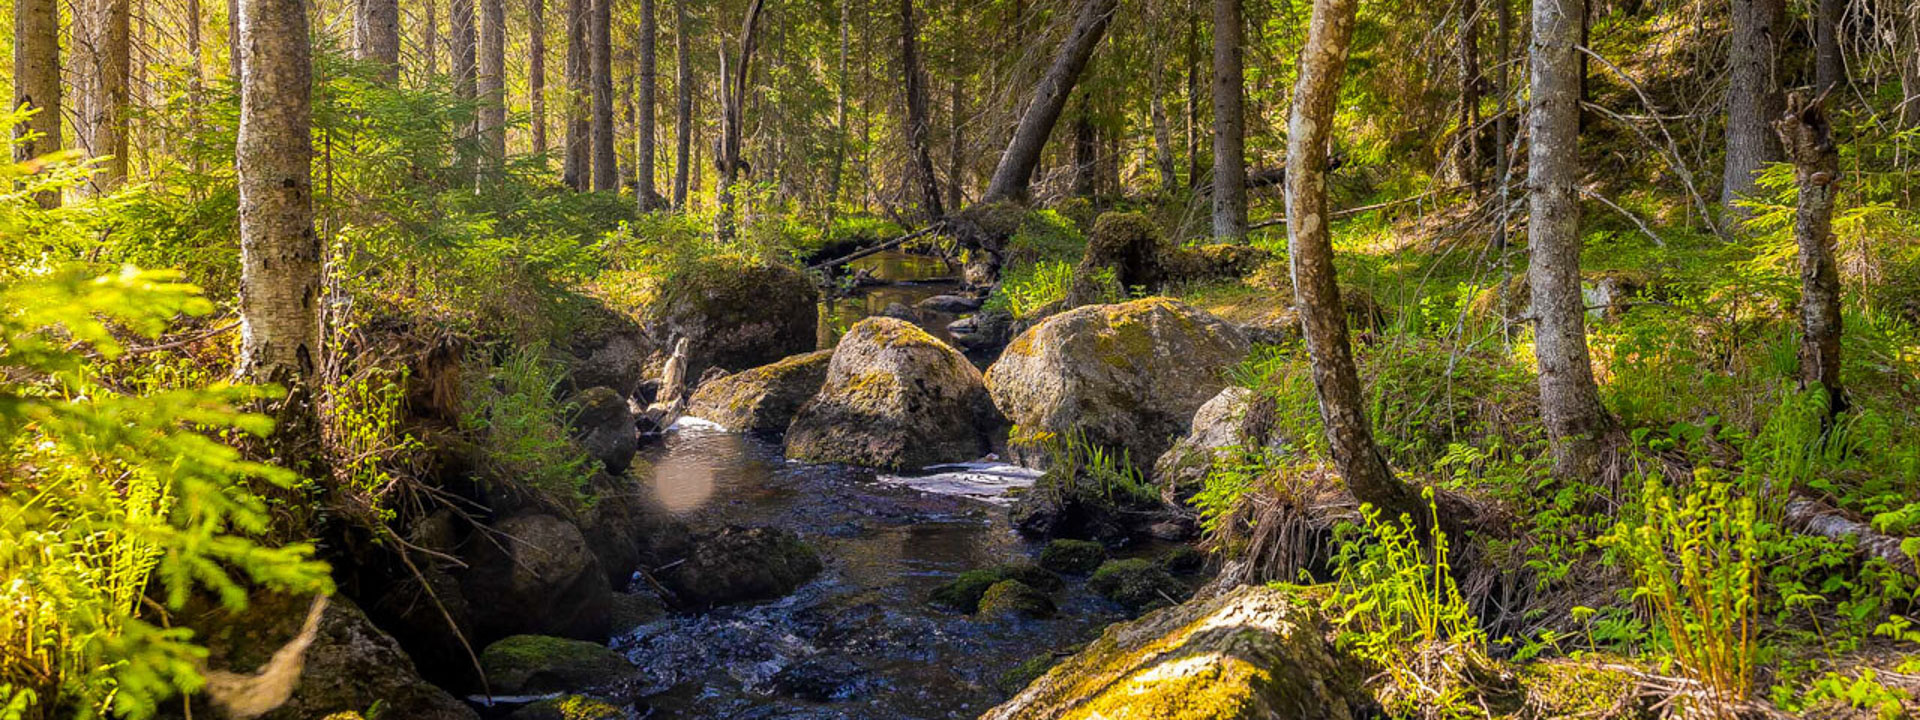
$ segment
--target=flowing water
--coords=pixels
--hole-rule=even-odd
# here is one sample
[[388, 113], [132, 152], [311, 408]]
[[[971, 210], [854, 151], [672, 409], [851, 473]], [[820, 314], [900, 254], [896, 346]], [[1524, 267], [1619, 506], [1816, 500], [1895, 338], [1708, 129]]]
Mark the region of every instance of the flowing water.
[[827, 568], [820, 576], [781, 601], [667, 616], [615, 639], [614, 644], [642, 669], [641, 691], [654, 718], [907, 720], [974, 717], [1018, 690], [1001, 682], [1003, 673], [1038, 653], [1066, 653], [1121, 616], [1119, 608], [1087, 592], [1083, 579], [1068, 578], [1068, 588], [1054, 595], [1061, 611], [1051, 620], [979, 620], [929, 605], [928, 592], [966, 570], [1031, 559], [1039, 549], [1010, 530], [1001, 503], [1005, 488], [1031, 483], [1031, 475], [1010, 469], [974, 466], [929, 477], [893, 478], [865, 470], [787, 462], [775, 443], [686, 423], [648, 452], [652, 477], [642, 479], [660, 503], [700, 531], [728, 526], [776, 526], [797, 532], [820, 551]]
[[956, 315], [917, 308], [916, 304], [932, 296], [955, 293], [960, 287], [955, 277], [959, 271], [944, 259], [891, 250], [849, 262], [848, 272], [867, 276], [887, 284], [857, 288], [842, 296], [822, 302], [819, 337], [821, 348], [831, 347], [846, 330], [861, 319], [884, 314], [890, 305], [898, 304], [910, 310], [908, 318], [937, 338], [950, 343], [954, 340], [944, 326], [956, 319]]

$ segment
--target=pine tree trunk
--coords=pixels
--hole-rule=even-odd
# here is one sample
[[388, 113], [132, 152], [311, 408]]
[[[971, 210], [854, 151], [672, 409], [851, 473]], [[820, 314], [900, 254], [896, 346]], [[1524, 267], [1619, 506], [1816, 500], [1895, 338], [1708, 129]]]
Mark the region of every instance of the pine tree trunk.
[[[241, 65], [242, 51], [239, 32], [240, 0], [227, 0], [228, 39], [228, 64], [229, 78], [237, 83], [241, 75]], [[75, 47], [75, 54], [79, 54], [79, 48]]]
[[1897, 21], [1902, 30], [1898, 39], [1899, 47], [1895, 53], [1895, 58], [1903, 58], [1899, 63], [1901, 94], [1904, 99], [1900, 107], [1901, 124], [1904, 129], [1920, 129], [1920, 3], [1912, 3], [1902, 18]]
[[1815, 37], [1816, 75], [1815, 90], [1822, 92], [1847, 80], [1838, 29], [1847, 4], [1845, 0], [1814, 0], [1813, 24]]
[[477, 127], [489, 174], [501, 167], [506, 155], [505, 32], [504, 0], [479, 0], [480, 18], [478, 72], [477, 81], [479, 108]]
[[321, 347], [320, 301], [321, 245], [312, 221], [310, 84], [312, 76], [306, 9], [304, 0], [242, 0], [240, 30], [243, 46], [240, 113], [236, 157], [242, 273], [240, 282], [241, 348], [239, 371], [246, 377], [299, 387], [308, 382], [319, 366]]
[[1788, 160], [1794, 164], [1799, 191], [1795, 229], [1802, 283], [1800, 365], [1802, 387], [1821, 386], [1828, 393], [1830, 417], [1846, 410], [1848, 404], [1840, 379], [1842, 322], [1840, 284], [1835, 257], [1832, 215], [1840, 168], [1825, 108], [1826, 94], [1812, 100], [1806, 93], [1797, 93], [1788, 100], [1788, 113], [1773, 124]]
[[1097, 186], [1096, 178], [1098, 157], [1097, 140], [1088, 95], [1081, 93], [1073, 124], [1073, 170], [1072, 193], [1076, 197], [1091, 198], [1096, 194]]
[[1773, 87], [1772, 60], [1775, 40], [1769, 31], [1775, 0], [1732, 0], [1732, 45], [1730, 61], [1722, 203], [1732, 217], [1743, 218], [1748, 214], [1735, 203], [1743, 196], [1751, 193], [1756, 185], [1756, 175], [1769, 160], [1768, 143], [1771, 133], [1767, 125]]
[[592, 189], [601, 192], [618, 190], [618, 173], [615, 142], [611, 34], [611, 0], [589, 0], [590, 10], [588, 33], [588, 59], [591, 96], [590, 135], [592, 170]]
[[587, 45], [588, 7], [590, 0], [568, 0], [566, 22], [568, 43], [565, 60], [566, 99], [565, 108], [566, 114], [565, 153], [563, 163], [563, 183], [577, 191], [588, 191], [591, 181], [588, 99], [590, 95]]
[[693, 122], [694, 79], [688, 38], [686, 4], [689, 0], [675, 0], [675, 42], [677, 82], [675, 173], [672, 190], [674, 207], [684, 210], [687, 206], [690, 178], [690, 152], [692, 148]]
[[531, 131], [533, 151], [536, 155], [544, 155], [548, 149], [546, 114], [546, 72], [545, 67], [546, 51], [544, 13], [546, 0], [528, 0], [529, 64], [529, 90]]
[[743, 22], [739, 52], [734, 68], [729, 71], [723, 50], [721, 54], [721, 130], [718, 147], [717, 160], [720, 172], [716, 189], [715, 236], [723, 240], [732, 240], [736, 231], [734, 186], [742, 169], [742, 140], [747, 88], [751, 79], [751, 63], [758, 46], [759, 19], [764, 6], [764, 0], [753, 0], [747, 9]]
[[637, 205], [641, 213], [654, 209], [657, 196], [655, 188], [657, 76], [656, 56], [657, 26], [655, 0], [640, 0], [639, 56], [635, 169]]
[[1591, 482], [1598, 476], [1601, 441], [1614, 422], [1599, 401], [1586, 341], [1579, 261], [1581, 212], [1577, 185], [1579, 174], [1579, 66], [1577, 49], [1581, 0], [1534, 0], [1531, 69], [1531, 109], [1529, 121], [1530, 249], [1529, 283], [1536, 322], [1536, 349], [1542, 414], [1549, 434], [1555, 476], [1566, 482]]
[[848, 111], [851, 79], [850, 70], [850, 35], [852, 0], [840, 0], [838, 35], [838, 70], [836, 78], [835, 128], [836, 138], [833, 164], [830, 176], [830, 185], [827, 201], [827, 212], [829, 227], [841, 197], [849, 144]]
[[[949, 147], [946, 207], [953, 210], [959, 209], [964, 203], [964, 177], [966, 145], [965, 122], [965, 84], [967, 73], [962, 65], [960, 42], [957, 38], [952, 38], [949, 49], [949, 68], [952, 75], [950, 87], [949, 118]], [[964, 5], [958, 0], [953, 0], [948, 21], [949, 27], [964, 27], [967, 22]]]
[[82, 0], [75, 3], [75, 16], [72, 28], [76, 56], [79, 60], [81, 94], [76, 103], [76, 128], [80, 144], [91, 158], [100, 158], [86, 187], [90, 193], [101, 194], [117, 189], [127, 177], [129, 88], [131, 65], [130, 0]]
[[1495, 40], [1496, 83], [1498, 119], [1495, 124], [1496, 143], [1495, 150], [1495, 168], [1499, 211], [1492, 242], [1492, 250], [1497, 253], [1504, 252], [1508, 246], [1508, 226], [1509, 190], [1513, 162], [1510, 147], [1514, 139], [1515, 122], [1511, 116], [1513, 91], [1509, 63], [1512, 59], [1512, 37], [1513, 23], [1512, 0], [1491, 0], [1495, 3], [1497, 15], [1497, 34]]
[[1240, 0], [1214, 0], [1213, 109], [1214, 113], [1212, 217], [1213, 234], [1216, 240], [1228, 242], [1243, 242], [1248, 230], [1245, 157], [1244, 152], [1244, 109], [1243, 32]]
[[1457, 183], [1478, 186], [1480, 182], [1478, 129], [1481, 76], [1478, 57], [1479, 4], [1474, 0], [1461, 0], [1459, 4], [1458, 33], [1455, 49], [1457, 70], [1460, 76], [1458, 88], [1459, 100], [1457, 122], [1459, 128], [1453, 160], [1453, 173]]
[[1103, 36], [1117, 8], [1118, 0], [1083, 0], [1075, 22], [1049, 69], [1035, 88], [1032, 99], [995, 171], [983, 202], [1012, 201], [1024, 202], [1030, 198], [1030, 183], [1049, 135], [1062, 113], [1075, 85]]
[[472, 99], [476, 98], [476, 42], [475, 13], [472, 0], [448, 0], [449, 16], [449, 30], [450, 70], [456, 94], [461, 98]]
[[438, 58], [440, 41], [438, 27], [438, 12], [435, 0], [425, 0], [426, 4], [424, 14], [424, 72], [422, 78], [422, 85], [429, 83], [438, 74]]
[[[59, 10], [57, 0], [14, 0], [14, 58], [13, 106], [16, 110], [30, 108], [37, 110], [30, 118], [15, 127], [14, 161], [23, 162], [62, 150], [61, 79], [59, 44]], [[61, 200], [59, 192], [42, 192], [35, 198], [43, 208], [57, 207]]]
[[1158, 174], [1161, 194], [1173, 193], [1178, 184], [1171, 133], [1164, 97], [1166, 81], [1166, 64], [1158, 59], [1151, 61], [1149, 110], [1154, 142], [1154, 166]]
[[914, 17], [913, 0], [901, 0], [900, 11], [901, 72], [903, 76], [906, 108], [906, 124], [905, 133], [911, 166], [910, 172], [919, 187], [920, 215], [929, 221], [943, 217], [944, 210], [929, 146], [930, 124], [928, 116], [927, 81], [919, 62], [918, 33]]
[[391, 84], [397, 81], [400, 49], [399, 28], [400, 17], [398, 0], [355, 0], [354, 54], [356, 59], [364, 62], [382, 64], [379, 80]]
[[1201, 86], [1201, 63], [1199, 47], [1200, 14], [1197, 5], [1202, 0], [1188, 0], [1188, 30], [1186, 42], [1186, 62], [1187, 74], [1186, 97], [1186, 132], [1185, 141], [1188, 160], [1187, 188], [1195, 190], [1201, 187], [1203, 167], [1199, 141], [1201, 116], [1200, 90]]

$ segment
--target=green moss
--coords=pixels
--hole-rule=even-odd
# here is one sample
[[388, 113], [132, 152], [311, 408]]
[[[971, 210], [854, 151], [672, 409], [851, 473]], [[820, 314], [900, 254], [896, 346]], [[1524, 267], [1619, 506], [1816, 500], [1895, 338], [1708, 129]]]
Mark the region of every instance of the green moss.
[[1011, 617], [1042, 618], [1052, 617], [1056, 610], [1055, 605], [1045, 593], [1018, 580], [1008, 579], [996, 583], [988, 588], [979, 601], [977, 612], [982, 617]]
[[632, 671], [632, 666], [625, 658], [604, 646], [594, 643], [548, 636], [518, 635], [499, 640], [481, 652], [480, 663], [492, 690], [501, 693], [533, 693], [592, 686], [609, 682]]
[[1093, 572], [1107, 559], [1107, 552], [1104, 546], [1097, 542], [1069, 539], [1059, 539], [1051, 542], [1042, 550], [1039, 559], [1040, 566], [1057, 572], [1072, 574], [1085, 574]]
[[1037, 565], [1025, 563], [1012, 563], [998, 566], [994, 568], [1005, 578], [1012, 579], [1046, 592], [1054, 592], [1064, 588], [1064, 582], [1051, 571]]
[[980, 608], [982, 598], [991, 587], [1005, 580], [1016, 580], [1029, 587], [1048, 592], [1056, 591], [1064, 587], [1062, 581], [1050, 572], [1037, 566], [1028, 564], [1008, 564], [963, 572], [955, 579], [935, 589], [930, 595], [929, 602], [965, 613], [972, 613]]
[[1136, 611], [1179, 601], [1187, 592], [1187, 588], [1158, 564], [1142, 557], [1107, 561], [1097, 569], [1089, 581], [1089, 587], [1099, 594]]
[[1015, 693], [1045, 674], [1059, 661], [1053, 652], [1044, 652], [1030, 657], [1000, 675], [998, 679], [998, 684], [1001, 690], [1008, 693]]
[[1625, 672], [1584, 662], [1554, 660], [1535, 663], [1520, 668], [1518, 675], [1519, 684], [1524, 689], [1525, 703], [1532, 717], [1618, 717], [1622, 699], [1631, 696], [1639, 681]]
[[517, 711], [511, 716], [511, 720], [622, 720], [630, 716], [627, 711], [607, 701], [580, 695], [564, 695], [533, 703]]
[[1198, 571], [1206, 564], [1206, 554], [1190, 546], [1182, 545], [1171, 549], [1161, 555], [1159, 563], [1173, 573], [1185, 574]]

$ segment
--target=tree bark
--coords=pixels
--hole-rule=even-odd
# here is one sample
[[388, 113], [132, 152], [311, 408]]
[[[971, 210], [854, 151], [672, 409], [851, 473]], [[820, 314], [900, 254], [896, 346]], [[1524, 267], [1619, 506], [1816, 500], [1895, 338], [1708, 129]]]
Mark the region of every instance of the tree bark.
[[1075, 197], [1090, 198], [1096, 195], [1097, 185], [1098, 142], [1088, 95], [1081, 93], [1073, 127], [1073, 174], [1072, 192]]
[[587, 191], [591, 184], [590, 143], [588, 137], [590, 129], [588, 102], [591, 92], [589, 88], [588, 35], [589, 0], [568, 0], [566, 21], [568, 44], [565, 59], [566, 100], [565, 107], [566, 132], [562, 175], [563, 183], [577, 191]]
[[[59, 13], [57, 0], [14, 0], [14, 64], [13, 105], [16, 110], [31, 108], [37, 111], [24, 122], [15, 126], [14, 162], [26, 162], [61, 150], [61, 79], [59, 45]], [[41, 192], [35, 198], [42, 207], [55, 208], [62, 201], [58, 192]]]
[[1847, 4], [1845, 0], [1814, 0], [1814, 18], [1816, 79], [1815, 90], [1820, 93], [1847, 80], [1838, 29]]
[[656, 54], [657, 32], [655, 0], [640, 0], [639, 65], [636, 130], [636, 151], [635, 168], [637, 205], [641, 213], [654, 210], [657, 195], [655, 188], [657, 76]]
[[1513, 118], [1509, 115], [1513, 92], [1509, 64], [1512, 59], [1511, 39], [1513, 19], [1512, 0], [1491, 0], [1496, 4], [1497, 22], [1495, 45], [1497, 107], [1495, 159], [1498, 204], [1500, 209], [1494, 230], [1492, 250], [1497, 253], [1504, 252], [1508, 246], [1508, 215], [1512, 160], [1509, 147], [1513, 141], [1515, 125]]
[[[964, 203], [964, 164], [966, 148], [965, 123], [965, 99], [964, 90], [967, 74], [962, 64], [960, 43], [957, 37], [950, 42], [949, 53], [949, 69], [952, 74], [950, 86], [948, 180], [946, 190], [946, 207], [958, 210]], [[949, 27], [967, 27], [965, 7], [959, 0], [954, 0], [950, 9], [951, 15], [948, 19]]]
[[400, 46], [399, 27], [400, 16], [398, 0], [355, 0], [354, 57], [363, 62], [380, 64], [379, 80], [390, 85], [398, 80]]
[[1149, 96], [1149, 112], [1154, 144], [1154, 166], [1158, 174], [1160, 193], [1171, 194], [1177, 188], [1178, 182], [1171, 131], [1164, 98], [1166, 90], [1166, 63], [1157, 57], [1151, 61]]
[[1459, 74], [1457, 120], [1459, 134], [1455, 144], [1453, 162], [1455, 183], [1478, 187], [1480, 180], [1480, 161], [1478, 135], [1480, 92], [1482, 79], [1478, 57], [1479, 3], [1474, 0], [1459, 0], [1458, 33], [1455, 49], [1456, 63]]
[[[237, 83], [241, 76], [241, 59], [243, 55], [239, 32], [240, 0], [226, 0], [228, 27], [228, 65], [229, 77]], [[77, 47], [74, 52], [79, 52]]]
[[241, 0], [240, 32], [243, 44], [240, 111], [236, 157], [242, 273], [240, 284], [241, 346], [238, 368], [245, 377], [303, 388], [320, 365], [321, 335], [320, 314], [321, 245], [313, 225], [311, 187], [311, 63], [306, 10], [304, 0]]
[[618, 173], [615, 141], [611, 33], [611, 0], [589, 0], [588, 58], [591, 93], [590, 135], [592, 169], [592, 189], [601, 192], [618, 190]]
[[81, 58], [80, 96], [76, 108], [79, 119], [76, 125], [81, 145], [92, 158], [99, 158], [86, 188], [93, 194], [107, 193], [119, 187], [127, 177], [129, 86], [131, 67], [130, 0], [82, 0], [75, 3], [75, 16], [72, 29], [75, 40], [75, 55]]
[[1118, 6], [1118, 0], [1084, 0], [1072, 28], [1047, 72], [1036, 86], [1031, 101], [997, 167], [984, 197], [983, 202], [1014, 201], [1024, 202], [1030, 199], [1030, 183], [1049, 135], [1062, 113], [1075, 85], [1103, 36]]
[[830, 185], [827, 200], [828, 227], [837, 209], [843, 185], [849, 144], [848, 115], [851, 76], [850, 71], [850, 33], [852, 6], [852, 0], [840, 0], [838, 32], [838, 68], [836, 80], [835, 131], [836, 135], [833, 164], [830, 176]]
[[429, 81], [436, 76], [438, 69], [437, 61], [440, 43], [438, 33], [438, 13], [435, 0], [426, 0], [425, 12], [424, 67], [423, 83]]
[[479, 103], [477, 129], [485, 159], [486, 172], [490, 173], [501, 167], [506, 155], [505, 30], [504, 0], [479, 0], [480, 19], [477, 87]]
[[544, 155], [548, 149], [546, 113], [546, 75], [545, 0], [528, 0], [529, 64], [529, 93], [533, 152], [537, 155]]
[[722, 51], [721, 84], [722, 125], [718, 156], [720, 175], [717, 189], [716, 236], [724, 240], [731, 240], [735, 232], [733, 187], [741, 169], [742, 128], [747, 89], [751, 76], [751, 60], [757, 48], [759, 21], [765, 0], [753, 0], [744, 17], [738, 59], [730, 76]]
[[1358, 501], [1374, 505], [1389, 519], [1404, 514], [1419, 523], [1428, 518], [1416, 494], [1394, 475], [1373, 438], [1362, 391], [1349, 343], [1347, 319], [1337, 286], [1330, 235], [1326, 179], [1332, 124], [1355, 22], [1357, 0], [1316, 0], [1299, 66], [1288, 131], [1288, 183], [1286, 193], [1290, 256], [1296, 296], [1319, 404], [1334, 461], [1350, 492]]
[[1186, 88], [1186, 148], [1188, 160], [1187, 187], [1196, 190], [1201, 187], [1202, 164], [1199, 144], [1201, 68], [1199, 45], [1199, 13], [1197, 5], [1200, 0], [1188, 0], [1188, 28], [1186, 46], [1187, 83]]
[[1598, 476], [1602, 440], [1615, 424], [1599, 401], [1584, 330], [1585, 309], [1579, 269], [1581, 212], [1577, 184], [1579, 172], [1579, 67], [1576, 43], [1579, 35], [1582, 0], [1534, 0], [1531, 69], [1531, 110], [1529, 119], [1530, 247], [1529, 282], [1536, 323], [1536, 349], [1542, 414], [1547, 426], [1555, 476], [1565, 482], [1591, 482]]
[[1247, 198], [1245, 189], [1244, 116], [1243, 32], [1240, 0], [1214, 0], [1213, 108], [1214, 112], [1212, 222], [1214, 239], [1229, 242], [1243, 242], [1248, 231]]
[[1899, 47], [1894, 54], [1896, 58], [1903, 58], [1898, 62], [1902, 101], [1900, 108], [1901, 126], [1906, 129], [1920, 128], [1920, 3], [1909, 4], [1903, 18], [1896, 19], [1901, 31], [1896, 41]]
[[449, 29], [450, 71], [457, 97], [474, 100], [476, 91], [476, 33], [473, 0], [448, 0], [449, 16]]
[[672, 190], [674, 207], [684, 209], [688, 199], [693, 122], [694, 79], [687, 33], [687, 0], [675, 0], [676, 87], [677, 99], [675, 170]]
[[1831, 228], [1835, 194], [1840, 175], [1839, 162], [1825, 108], [1827, 93], [1814, 98], [1804, 93], [1795, 93], [1788, 101], [1788, 112], [1773, 124], [1788, 159], [1794, 164], [1799, 193], [1794, 231], [1797, 243], [1802, 285], [1801, 317], [1800, 376], [1802, 387], [1822, 386], [1829, 398], [1829, 417], [1846, 411], [1848, 403], [1840, 381], [1842, 332], [1841, 291], [1834, 251], [1835, 241]]
[[1773, 87], [1772, 60], [1775, 40], [1770, 31], [1776, 0], [1732, 0], [1732, 45], [1730, 61], [1722, 203], [1732, 218], [1744, 218], [1747, 214], [1735, 202], [1755, 189], [1757, 174], [1771, 157], [1768, 148], [1768, 110]]

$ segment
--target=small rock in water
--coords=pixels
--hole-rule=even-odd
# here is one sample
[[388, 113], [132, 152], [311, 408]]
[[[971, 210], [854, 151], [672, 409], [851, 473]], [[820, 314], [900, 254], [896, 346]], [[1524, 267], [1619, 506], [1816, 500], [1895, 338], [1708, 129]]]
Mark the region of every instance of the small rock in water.
[[776, 673], [772, 679], [772, 692], [812, 702], [839, 702], [857, 698], [867, 683], [868, 672], [853, 661], [837, 656], [811, 658], [789, 666]]
[[1018, 617], [1041, 619], [1051, 617], [1056, 611], [1056, 607], [1047, 594], [1016, 579], [1007, 579], [990, 586], [979, 602], [977, 614], [983, 618], [995, 618]]
[[541, 693], [604, 686], [633, 675], [635, 670], [625, 657], [600, 644], [554, 637], [533, 635], [516, 635], [501, 640], [487, 647], [480, 655], [480, 664], [488, 679], [492, 691], [507, 694]]
[[1194, 529], [1191, 524], [1177, 521], [1166, 521], [1151, 525], [1148, 529], [1149, 534], [1156, 539], [1168, 541], [1183, 541], [1191, 537]]
[[1057, 572], [1080, 575], [1091, 573], [1107, 559], [1107, 549], [1100, 543], [1090, 541], [1069, 539], [1058, 539], [1047, 543], [1039, 558], [1040, 566]]
[[1132, 558], [1109, 561], [1096, 570], [1089, 582], [1089, 587], [1101, 595], [1134, 611], [1178, 603], [1186, 596], [1189, 590], [1162, 567], [1147, 559]]
[[970, 312], [979, 308], [982, 304], [981, 299], [949, 294], [944, 294], [927, 298], [918, 303], [916, 307], [937, 312], [950, 313]]
[[791, 532], [773, 528], [729, 528], [698, 541], [692, 555], [679, 564], [658, 572], [659, 578], [677, 595], [682, 604], [696, 608], [774, 599], [788, 594], [817, 575], [824, 568], [818, 554]]
[[886, 317], [910, 321], [914, 321], [917, 317], [915, 311], [911, 308], [901, 303], [895, 302], [888, 305], [881, 311], [880, 315]]

